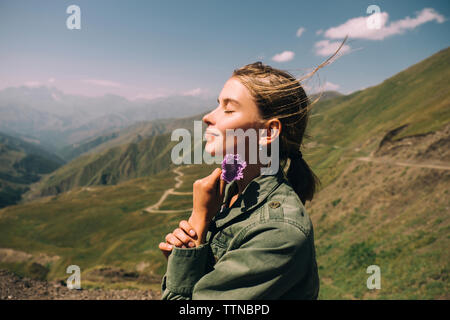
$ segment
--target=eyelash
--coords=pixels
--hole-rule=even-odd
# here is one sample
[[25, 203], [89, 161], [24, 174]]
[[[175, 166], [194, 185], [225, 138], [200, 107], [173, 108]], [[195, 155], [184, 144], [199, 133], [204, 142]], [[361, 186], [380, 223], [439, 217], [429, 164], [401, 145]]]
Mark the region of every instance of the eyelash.
[[231, 113], [235, 111], [229, 111], [225, 110], [224, 113]]

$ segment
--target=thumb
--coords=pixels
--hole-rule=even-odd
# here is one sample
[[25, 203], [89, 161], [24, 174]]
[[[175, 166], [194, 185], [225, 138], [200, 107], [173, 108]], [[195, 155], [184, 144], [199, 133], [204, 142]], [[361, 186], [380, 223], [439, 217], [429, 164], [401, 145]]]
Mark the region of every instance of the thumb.
[[221, 200], [224, 195], [224, 192], [226, 183], [227, 182], [222, 179], [221, 180], [222, 169], [218, 168], [216, 168], [209, 177], [214, 185], [218, 196]]
[[220, 179], [219, 194], [219, 195], [221, 198], [221, 199], [223, 198], [226, 184], [226, 181], [222, 179]]
[[215, 185], [218, 181], [219, 180], [222, 173], [222, 170], [220, 168], [216, 168], [207, 178], [209, 182], [210, 183]]

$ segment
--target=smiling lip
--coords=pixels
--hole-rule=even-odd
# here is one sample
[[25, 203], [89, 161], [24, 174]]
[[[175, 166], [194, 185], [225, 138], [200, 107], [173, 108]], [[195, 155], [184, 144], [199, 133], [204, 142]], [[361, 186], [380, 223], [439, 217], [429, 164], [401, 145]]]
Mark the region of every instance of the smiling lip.
[[206, 131], [205, 134], [216, 136], [217, 136], [219, 135], [210, 131]]

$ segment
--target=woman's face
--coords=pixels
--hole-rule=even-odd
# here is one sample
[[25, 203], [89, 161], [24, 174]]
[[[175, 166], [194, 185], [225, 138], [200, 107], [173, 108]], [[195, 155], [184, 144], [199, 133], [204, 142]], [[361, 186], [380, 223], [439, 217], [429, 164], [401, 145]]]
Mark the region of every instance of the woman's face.
[[[205, 138], [207, 142], [205, 147], [205, 151], [214, 156], [222, 150], [223, 156], [233, 149], [233, 153], [238, 153], [237, 145], [244, 141], [237, 138], [230, 139], [226, 139], [226, 129], [241, 129], [245, 132], [249, 129], [254, 129], [258, 138], [259, 128], [263, 128], [259, 110], [250, 93], [246, 87], [241, 82], [235, 78], [231, 77], [225, 84], [218, 98], [218, 107], [203, 117], [203, 121], [207, 126], [205, 134]], [[246, 161], [247, 160], [249, 150], [247, 142], [245, 148]], [[252, 146], [253, 150], [256, 146]]]

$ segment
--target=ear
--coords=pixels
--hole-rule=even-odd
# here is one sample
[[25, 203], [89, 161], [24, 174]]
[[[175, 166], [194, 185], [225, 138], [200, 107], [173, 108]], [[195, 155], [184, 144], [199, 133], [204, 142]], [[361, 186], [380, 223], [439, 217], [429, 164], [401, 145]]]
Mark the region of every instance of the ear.
[[280, 136], [282, 127], [280, 120], [275, 118], [276, 119], [271, 119], [266, 122], [260, 136], [259, 143], [260, 145], [267, 146], [270, 144]]

